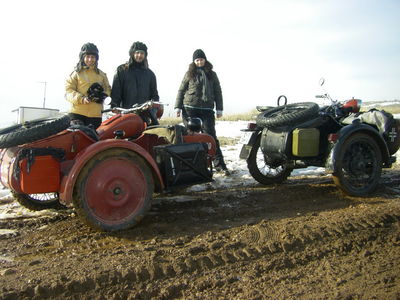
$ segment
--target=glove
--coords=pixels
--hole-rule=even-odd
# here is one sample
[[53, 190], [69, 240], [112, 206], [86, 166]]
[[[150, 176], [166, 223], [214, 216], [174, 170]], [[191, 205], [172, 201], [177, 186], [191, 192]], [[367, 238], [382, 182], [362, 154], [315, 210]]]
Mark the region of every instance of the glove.
[[103, 87], [97, 82], [95, 82], [89, 87], [87, 93], [89, 101], [94, 102], [101, 104], [103, 104], [104, 101], [108, 96], [104, 91]]

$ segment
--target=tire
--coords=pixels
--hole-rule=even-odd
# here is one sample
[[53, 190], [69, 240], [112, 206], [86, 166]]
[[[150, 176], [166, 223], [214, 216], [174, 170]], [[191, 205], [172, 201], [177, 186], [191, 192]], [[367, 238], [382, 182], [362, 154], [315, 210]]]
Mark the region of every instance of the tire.
[[32, 194], [28, 194], [18, 193], [12, 190], [12, 195], [17, 201], [20, 205], [33, 211], [38, 211], [48, 209], [64, 209], [65, 207], [59, 201], [59, 197], [58, 193], [52, 193]]
[[357, 133], [350, 136], [344, 143], [335, 160], [333, 179], [336, 185], [347, 194], [353, 196], [366, 196], [372, 192], [377, 188], [381, 176], [382, 166], [382, 155], [379, 147], [377, 143], [373, 138], [366, 134], [361, 133]]
[[314, 118], [318, 116], [319, 108], [318, 104], [311, 102], [304, 102], [302, 103], [295, 103], [271, 108], [266, 110], [257, 116], [256, 122], [259, 127], [265, 127], [269, 128], [278, 127], [286, 125], [294, 125], [305, 121], [309, 119]]
[[24, 123], [11, 126], [0, 130], [0, 148], [8, 148], [36, 141], [45, 138], [62, 131], [69, 127], [70, 123], [70, 119], [68, 115], [64, 115], [60, 117], [42, 119], [38, 120], [28, 121]]
[[89, 160], [80, 172], [75, 185], [74, 190], [73, 204], [78, 216], [88, 225], [98, 230], [107, 231], [114, 231], [126, 229], [135, 226], [144, 216], [150, 208], [152, 196], [154, 189], [154, 183], [151, 170], [143, 158], [136, 153], [132, 151], [124, 149], [109, 149], [98, 154]]
[[257, 138], [250, 152], [249, 156], [247, 160], [247, 165], [250, 173], [254, 179], [260, 183], [265, 185], [281, 183], [286, 180], [288, 176], [290, 176], [292, 169], [288, 169], [287, 167], [282, 165], [275, 168], [268, 165], [265, 161], [265, 157], [260, 148], [261, 133]]

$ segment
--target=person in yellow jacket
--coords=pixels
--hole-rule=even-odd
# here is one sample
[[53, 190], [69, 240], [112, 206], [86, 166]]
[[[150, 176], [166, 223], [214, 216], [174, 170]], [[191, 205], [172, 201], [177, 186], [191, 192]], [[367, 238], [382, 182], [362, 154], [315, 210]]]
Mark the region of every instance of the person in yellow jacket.
[[92, 43], [86, 43], [81, 48], [79, 56], [79, 61], [74, 70], [67, 79], [65, 87], [66, 92], [65, 96], [67, 101], [71, 102], [71, 108], [69, 114], [71, 121], [71, 125], [82, 125], [91, 126], [95, 129], [101, 124], [102, 120], [103, 101], [111, 92], [111, 88], [106, 74], [98, 68], [99, 52], [97, 46]]

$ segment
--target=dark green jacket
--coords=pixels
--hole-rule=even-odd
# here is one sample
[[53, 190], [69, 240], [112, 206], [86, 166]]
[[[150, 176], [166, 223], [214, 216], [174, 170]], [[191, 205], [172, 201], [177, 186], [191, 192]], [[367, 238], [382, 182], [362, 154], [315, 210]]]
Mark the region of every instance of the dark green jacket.
[[199, 79], [199, 75], [193, 79], [189, 79], [188, 73], [186, 73], [179, 88], [175, 104], [175, 108], [183, 109], [183, 106], [198, 108], [201, 109], [212, 109], [216, 108], [216, 110], [223, 111], [223, 100], [221, 88], [219, 80], [216, 73], [213, 71], [209, 71], [208, 77], [210, 90], [209, 89], [208, 102], [203, 101], [202, 92], [203, 89], [202, 84]]

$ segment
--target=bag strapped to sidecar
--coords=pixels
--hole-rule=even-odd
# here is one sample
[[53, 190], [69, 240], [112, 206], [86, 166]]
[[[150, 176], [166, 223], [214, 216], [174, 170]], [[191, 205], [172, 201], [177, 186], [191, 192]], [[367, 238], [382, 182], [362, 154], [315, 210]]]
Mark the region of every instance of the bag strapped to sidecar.
[[158, 146], [154, 147], [155, 158], [160, 170], [166, 187], [191, 185], [213, 181], [212, 176], [212, 170], [209, 166], [208, 161], [208, 146], [204, 143], [183, 143], [179, 144]]

